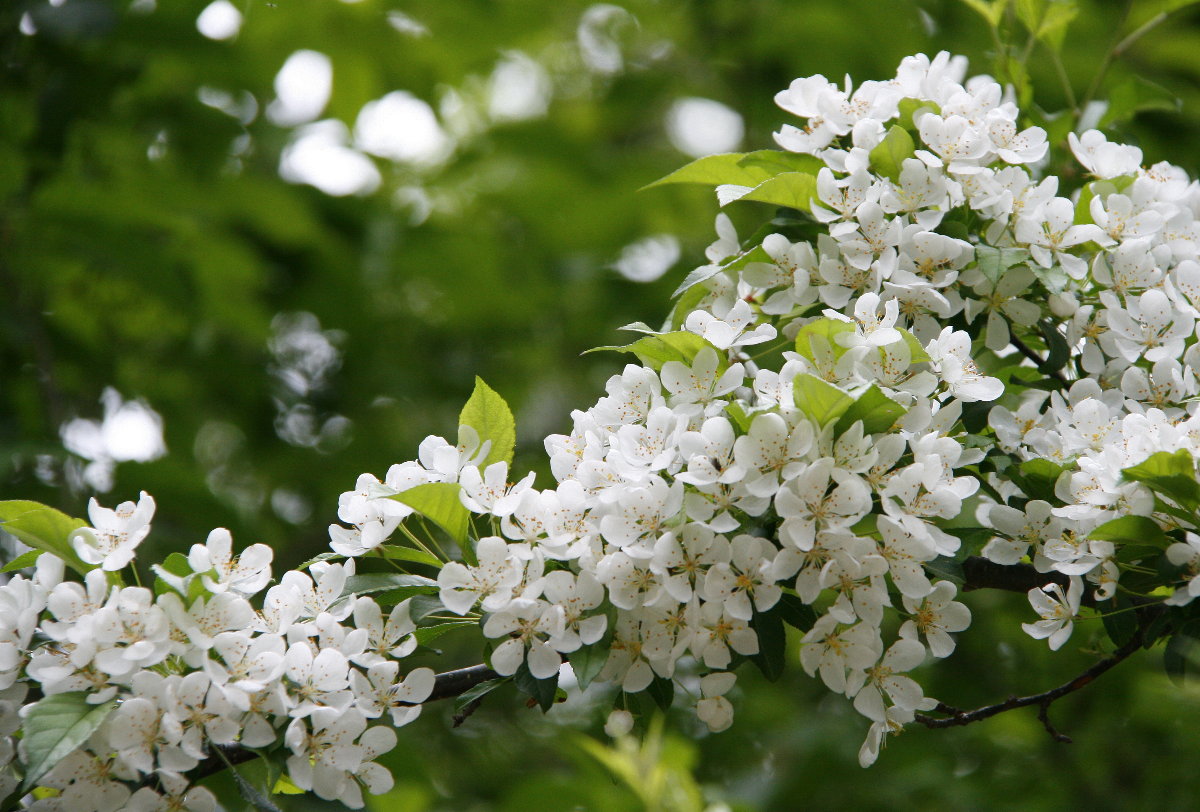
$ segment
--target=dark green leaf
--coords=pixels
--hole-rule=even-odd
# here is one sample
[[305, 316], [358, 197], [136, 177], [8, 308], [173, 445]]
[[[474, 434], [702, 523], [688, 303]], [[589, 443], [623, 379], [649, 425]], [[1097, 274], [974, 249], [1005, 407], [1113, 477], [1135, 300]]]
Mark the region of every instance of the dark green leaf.
[[780, 612], [773, 610], [765, 613], [755, 613], [751, 625], [758, 636], [759, 652], [749, 657], [769, 681], [777, 681], [782, 674], [786, 664], [786, 633]]
[[455, 698], [454, 707], [456, 712], [460, 712], [474, 701], [481, 699], [488, 694], [511, 681], [508, 676], [482, 682], [474, 686]]
[[610, 643], [602, 640], [594, 644], [582, 647], [566, 655], [581, 689], [586, 689], [599, 673], [605, 664], [610, 654]]
[[437, 582], [424, 576], [401, 573], [369, 573], [347, 577], [342, 596], [344, 597], [382, 592], [401, 592], [407, 595], [432, 594], [438, 591]]
[[395, 545], [385, 544], [375, 549], [380, 556], [389, 560], [411, 562], [430, 566], [440, 569], [444, 563], [436, 557], [425, 551], [417, 549]]
[[803, 632], [807, 632], [815, 623], [817, 619], [816, 611], [798, 596], [789, 592], [784, 592], [774, 610], [785, 623]]
[[1062, 473], [1067, 469], [1048, 460], [1042, 459], [1036, 459], [1023, 462], [1016, 469], [1009, 472], [1012, 478], [1029, 498], [1042, 500], [1054, 504], [1058, 502], [1055, 492], [1055, 484]]
[[546, 679], [537, 679], [529, 672], [527, 663], [523, 662], [513, 677], [514, 683], [519, 690], [534, 700], [545, 713], [554, 703], [558, 685], [558, 674]]
[[675, 685], [673, 680], [657, 676], [656, 675], [650, 684], [644, 692], [653, 699], [658, 708], [664, 711], [668, 710], [671, 706], [673, 702], [675, 689]]

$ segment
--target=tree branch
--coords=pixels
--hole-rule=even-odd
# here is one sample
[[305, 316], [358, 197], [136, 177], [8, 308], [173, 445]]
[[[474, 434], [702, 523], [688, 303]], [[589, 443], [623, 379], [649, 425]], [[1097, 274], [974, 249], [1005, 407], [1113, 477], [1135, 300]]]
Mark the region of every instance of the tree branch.
[[1044, 692], [1027, 696], [1012, 696], [1002, 702], [967, 711], [939, 703], [933, 711], [946, 716], [938, 717], [917, 713], [915, 721], [929, 728], [944, 728], [968, 725], [1008, 711], [1031, 706], [1039, 706], [1038, 718], [1050, 736], [1059, 742], [1070, 743], [1071, 739], [1054, 728], [1048, 717], [1049, 706], [1055, 701], [1086, 686], [1104, 673], [1130, 656], [1142, 646], [1144, 623], [1139, 623], [1139, 628], [1132, 638], [1107, 657], [1097, 662], [1081, 674], [1064, 684]]
[[[1071, 585], [1069, 577], [1056, 571], [1046, 572], [1038, 572], [1032, 565], [1021, 563], [1009, 565], [998, 564], [979, 556], [970, 556], [961, 563], [964, 576], [963, 592], [981, 589], [995, 589], [1026, 594], [1030, 589], [1039, 588], [1055, 582], [1066, 589]], [[1083, 596], [1082, 605], [1093, 606], [1094, 600], [1090, 593]]]
[[[478, 685], [501, 676], [483, 664], [469, 667], [441, 673], [435, 676], [435, 685], [429, 697], [422, 704], [459, 696]], [[235, 745], [215, 745], [220, 752], [214, 753], [198, 765], [192, 773], [196, 782], [224, 769], [259, 758], [263, 753]], [[153, 774], [143, 782], [143, 786], [150, 786], [155, 780]]]

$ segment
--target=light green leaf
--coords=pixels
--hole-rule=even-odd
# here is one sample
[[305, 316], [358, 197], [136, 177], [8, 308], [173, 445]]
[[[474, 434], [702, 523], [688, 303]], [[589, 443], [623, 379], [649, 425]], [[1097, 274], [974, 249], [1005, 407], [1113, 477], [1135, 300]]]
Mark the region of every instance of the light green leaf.
[[645, 186], [642, 190], [670, 184], [699, 184], [715, 186], [729, 184], [753, 187], [783, 172], [815, 172], [825, 164], [815, 157], [774, 150], [761, 150], [748, 153], [727, 153], [702, 157], [658, 180]]
[[376, 548], [378, 555], [389, 560], [404, 561], [431, 566], [439, 569], [443, 566], [443, 562], [435, 556], [423, 550], [395, 545], [382, 545]]
[[0, 568], [0, 573], [6, 573], [35, 566], [38, 557], [43, 553], [39, 550], [31, 550], [22, 554], [6, 565]]
[[804, 172], [788, 172], [773, 177], [759, 184], [737, 200], [754, 201], [810, 212], [813, 199], [817, 197], [817, 184], [815, 175]]
[[57, 694], [43, 698], [29, 708], [23, 722], [26, 771], [21, 788], [22, 794], [34, 788], [42, 777], [60, 761], [84, 743], [101, 724], [116, 705], [115, 700], [94, 706], [87, 703], [87, 693], [81, 691]]
[[459, 499], [460, 485], [456, 483], [428, 483], [419, 485], [389, 497], [407, 505], [439, 526], [460, 545], [466, 542], [469, 525], [469, 512]]
[[1029, 252], [1024, 249], [1012, 247], [997, 248], [989, 245], [980, 245], [975, 247], [975, 261], [978, 268], [993, 285], [997, 284], [1005, 271], [1017, 265], [1027, 262], [1030, 256]]
[[678, 331], [646, 336], [631, 344], [623, 346], [604, 346], [588, 350], [584, 354], [605, 350], [633, 353], [647, 366], [659, 372], [667, 361], [676, 361], [690, 366], [698, 352], [706, 347], [712, 348], [717, 354], [720, 373], [729, 367], [726, 353], [717, 350], [712, 344], [702, 337], [689, 331]]
[[904, 160], [913, 157], [915, 153], [915, 144], [909, 132], [904, 128], [898, 125], [893, 125], [884, 138], [869, 154], [869, 165], [878, 174], [886, 177], [894, 183], [898, 183]]
[[797, 376], [794, 382], [794, 397], [797, 406], [816, 423], [821, 427], [840, 417], [854, 401], [850, 396], [837, 387], [808, 373], [804, 373]]
[[796, 334], [795, 343], [796, 351], [810, 361], [816, 363], [819, 350], [813, 344], [813, 338], [817, 338], [821, 346], [827, 343], [832, 350], [836, 360], [848, 350], [835, 340], [838, 335], [854, 331], [855, 327], [851, 322], [828, 318], [820, 318], [802, 327]]
[[491, 441], [491, 447], [480, 468], [496, 462], [503, 462], [511, 464], [515, 445], [515, 422], [509, 406], [502, 397], [493, 390], [480, 378], [476, 377], [474, 391], [460, 413], [459, 424], [469, 426], [477, 432], [481, 442]]
[[998, 26], [1008, 4], [1008, 0], [974, 0], [961, 0], [963, 4], [974, 10], [983, 17], [993, 29]]
[[1189, 511], [1196, 511], [1200, 506], [1200, 485], [1197, 481], [1194, 460], [1188, 451], [1181, 449], [1175, 452], [1157, 452], [1140, 464], [1123, 469], [1122, 473], [1125, 480], [1141, 482], [1157, 495], [1168, 497], [1180, 507]]
[[931, 359], [924, 347], [916, 337], [912, 333], [905, 329], [898, 329], [907, 345], [910, 352], [910, 363], [913, 364], [930, 361]]
[[874, 434], [888, 431], [900, 419], [906, 414], [908, 410], [888, 397], [875, 384], [871, 384], [840, 417], [835, 428], [835, 435], [839, 435], [847, 430], [858, 420], [863, 421], [863, 430], [865, 434]]
[[1089, 534], [1089, 538], [1097, 540], [1151, 545], [1165, 549], [1170, 543], [1170, 539], [1153, 519], [1147, 517], [1130, 515], [1111, 520], [1098, 526]]
[[52, 553], [62, 559], [69, 566], [82, 575], [96, 567], [85, 563], [78, 557], [69, 541], [72, 532], [89, 524], [85, 521], [71, 517], [55, 509], [33, 501], [12, 500], [0, 502], [0, 520], [3, 530], [18, 538], [23, 543], [38, 550]]

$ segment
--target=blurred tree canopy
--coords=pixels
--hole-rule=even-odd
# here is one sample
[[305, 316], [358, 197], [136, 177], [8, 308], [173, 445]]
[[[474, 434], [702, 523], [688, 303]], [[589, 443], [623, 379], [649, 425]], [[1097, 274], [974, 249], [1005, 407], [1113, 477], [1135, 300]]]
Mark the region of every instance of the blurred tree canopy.
[[[338, 498], [363, 470], [381, 474], [431, 433], [448, 435], [478, 373], [517, 409], [518, 463], [542, 471], [541, 437], [567, 428], [570, 408], [590, 402], [623, 359], [581, 351], [616, 341], [618, 324], [662, 319], [668, 295], [712, 239], [716, 205], [706, 192], [683, 188], [636, 191], [706, 148], [695, 98], [719, 103], [726, 149], [764, 148], [784, 117], [771, 99], [796, 76], [881, 78], [909, 53], [953, 50], [987, 72], [1000, 55], [981, 18], [984, 1], [629, 0], [616, 4], [555, 0], [234, 0], [11, 0], [0, 7], [0, 275], [6, 316], [0, 329], [0, 474], [6, 499], [38, 499], [79, 515], [94, 492], [109, 506], [147, 489], [159, 503], [151, 559], [198, 542], [214, 526], [229, 526], [240, 543], [268, 542], [288, 567], [324, 549]], [[656, 739], [659, 754], [598, 751], [573, 737], [597, 718], [576, 698], [544, 720], [510, 702], [493, 701], [453, 732], [446, 712], [406, 730], [391, 761], [399, 786], [377, 809], [680, 809], [727, 802], [732, 808], [985, 809], [1021, 804], [1022, 809], [1192, 807], [1197, 788], [1189, 757], [1200, 747], [1200, 696], [1166, 683], [1151, 655], [1054, 709], [1077, 745], [1053, 744], [1032, 715], [1011, 714], [963, 731], [921, 731], [901, 740], [866, 774], [854, 763], [860, 726], [795, 668], [778, 684], [745, 679], [735, 728], [703, 738], [684, 720]], [[1183, 2], [1043, 2], [1070, 18], [1060, 62], [1038, 41], [1002, 56], [1014, 75], [1027, 73], [1038, 106], [1052, 112], [1083, 99], [1116, 45], [1123, 51], [1101, 75], [1095, 96], [1114, 100], [1105, 123], [1157, 159], [1200, 171], [1200, 17]], [[1052, 658], [1020, 634], [1015, 614], [1006, 627], [971, 637], [931, 691], [964, 706], [1058, 683], [1090, 661], [1085, 650]], [[166, 454], [132, 463], [99, 438], [85, 455], [64, 449], [64, 427], [77, 418], [99, 421], [106, 387], [161, 415]], [[650, 798], [613, 767], [617, 760], [657, 765], [680, 796]], [[281, 75], [298, 52], [316, 72]]]

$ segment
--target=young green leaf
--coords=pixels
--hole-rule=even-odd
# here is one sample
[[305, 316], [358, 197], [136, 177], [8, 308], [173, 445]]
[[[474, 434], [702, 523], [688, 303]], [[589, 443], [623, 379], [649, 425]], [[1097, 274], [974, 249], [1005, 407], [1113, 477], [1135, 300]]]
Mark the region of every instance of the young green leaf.
[[496, 462], [503, 462], [511, 464], [515, 445], [515, 422], [509, 406], [501, 396], [493, 390], [480, 378], [476, 377], [474, 391], [460, 413], [459, 424], [469, 426], [477, 432], [481, 442], [491, 441], [491, 447], [480, 468]]
[[85, 742], [116, 706], [115, 700], [96, 705], [87, 703], [87, 692], [77, 691], [48, 696], [27, 708], [23, 722], [26, 771], [21, 790], [22, 795], [35, 787], [39, 780], [60, 761]]
[[858, 420], [863, 421], [863, 430], [865, 434], [874, 434], [888, 431], [900, 419], [907, 413], [907, 409], [886, 396], [875, 384], [871, 384], [847, 409], [839, 419], [835, 427], [835, 435], [839, 435], [846, 431]]
[[908, 130], [898, 125], [893, 125], [880, 143], [869, 152], [869, 166], [878, 174], [886, 177], [894, 183], [898, 183], [903, 165], [903, 161], [915, 155], [915, 144]]
[[853, 399], [839, 388], [807, 373], [796, 376], [794, 383], [794, 397], [796, 405], [819, 426], [823, 426], [840, 417], [853, 404]]
[[813, 198], [818, 198], [816, 176], [806, 172], [787, 172], [773, 177], [761, 183], [742, 196], [738, 200], [755, 201], [810, 212]]
[[456, 483], [429, 483], [419, 485], [389, 497], [409, 506], [439, 526], [460, 545], [466, 542], [469, 526], [469, 511], [462, 503], [459, 497], [460, 485]]
[[83, 562], [76, 554], [69, 540], [71, 533], [79, 528], [87, 527], [88, 523], [80, 519], [70, 517], [55, 509], [36, 502], [19, 500], [0, 501], [0, 520], [3, 530], [14, 536], [26, 545], [42, 551], [50, 552], [62, 559], [69, 567], [84, 575], [94, 567]]
[[[648, 335], [631, 344], [623, 346], [604, 346], [590, 349], [584, 354], [605, 350], [633, 353], [645, 364], [659, 372], [667, 361], [676, 361], [690, 366], [698, 352], [705, 347], [715, 347], [703, 337], [688, 331], [678, 331], [653, 335]], [[728, 360], [725, 353], [717, 351], [719, 374], [728, 368]]]

